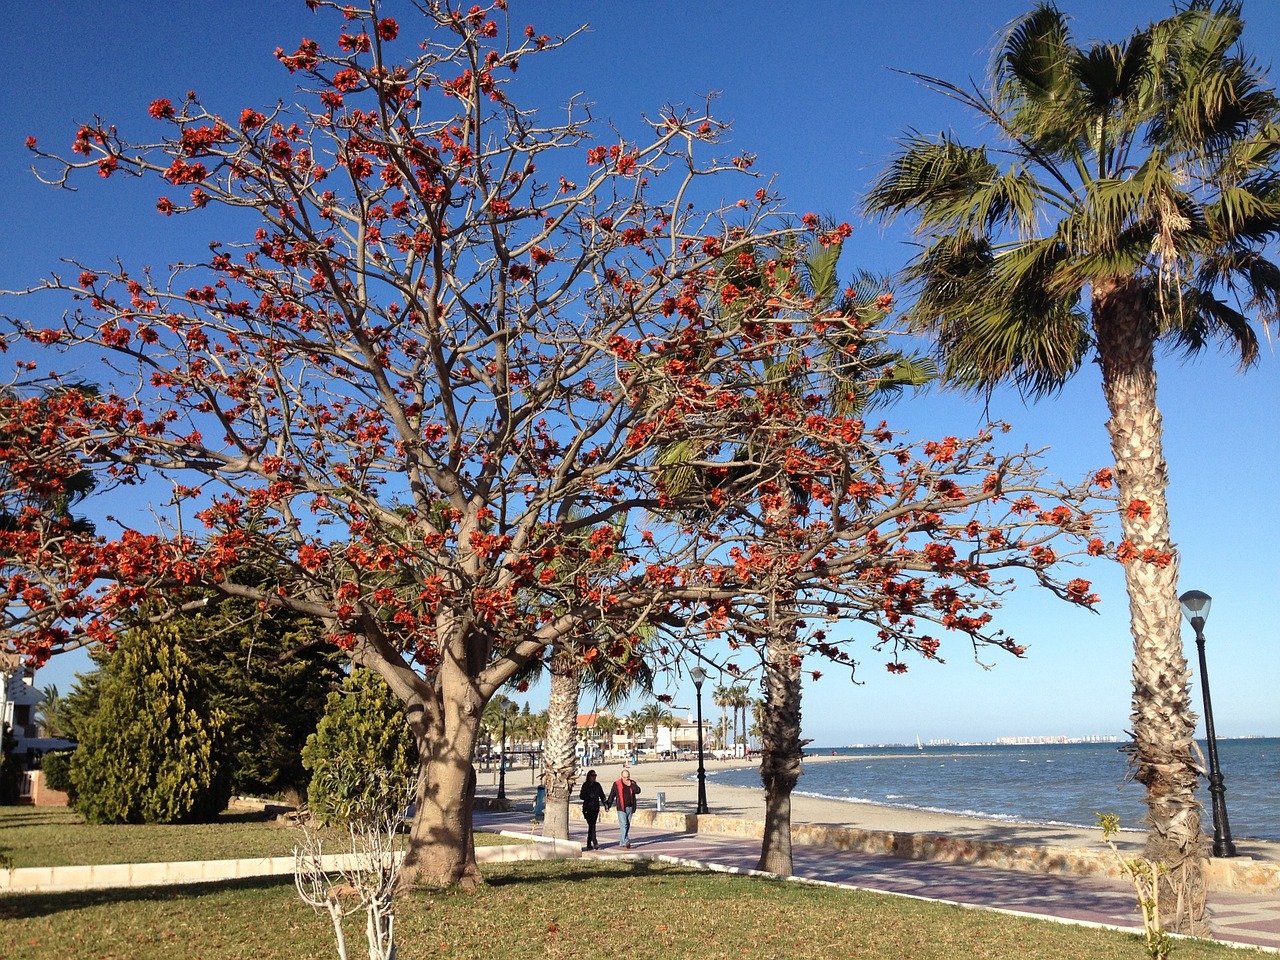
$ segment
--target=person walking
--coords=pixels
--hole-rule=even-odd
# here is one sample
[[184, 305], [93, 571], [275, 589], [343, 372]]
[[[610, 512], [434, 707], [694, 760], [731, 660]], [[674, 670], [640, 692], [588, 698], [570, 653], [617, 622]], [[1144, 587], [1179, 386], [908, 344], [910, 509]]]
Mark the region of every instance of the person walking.
[[636, 809], [638, 795], [642, 789], [631, 779], [630, 770], [624, 767], [618, 780], [614, 782], [605, 803], [606, 808], [616, 806], [620, 832], [619, 845], [625, 849], [630, 849], [631, 845], [629, 833], [632, 817]]
[[596, 770], [589, 770], [579, 796], [588, 830], [585, 850], [600, 849], [596, 833], [596, 826], [601, 807], [606, 804], [606, 798], [602, 787], [598, 781]]

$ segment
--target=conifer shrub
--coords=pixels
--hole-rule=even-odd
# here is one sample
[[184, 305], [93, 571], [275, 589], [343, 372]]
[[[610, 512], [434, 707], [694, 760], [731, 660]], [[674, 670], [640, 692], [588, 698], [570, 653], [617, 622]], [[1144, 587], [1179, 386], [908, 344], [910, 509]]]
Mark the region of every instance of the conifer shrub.
[[71, 762], [71, 780], [76, 794], [75, 809], [91, 823], [176, 823], [210, 821], [227, 806], [231, 786], [220, 760], [223, 716], [208, 708], [173, 624], [135, 628], [122, 634], [118, 647], [104, 668], [98, 709], [80, 729], [81, 739]]
[[418, 763], [417, 749], [401, 705], [383, 680], [373, 670], [355, 668], [339, 690], [329, 694], [324, 715], [303, 750], [303, 764], [311, 775], [307, 799], [312, 815], [323, 823], [346, 823], [354, 809], [363, 805], [367, 798], [385, 793], [389, 783], [398, 785], [412, 782]]

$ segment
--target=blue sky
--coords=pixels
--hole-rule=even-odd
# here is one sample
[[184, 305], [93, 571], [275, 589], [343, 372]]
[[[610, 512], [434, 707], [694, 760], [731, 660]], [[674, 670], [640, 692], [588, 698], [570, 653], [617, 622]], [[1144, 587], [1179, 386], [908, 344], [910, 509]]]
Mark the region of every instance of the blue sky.
[[[554, 35], [591, 24], [565, 51], [521, 68], [521, 99], [552, 108], [578, 92], [625, 132], [667, 102], [696, 104], [716, 93], [716, 114], [733, 121], [732, 147], [758, 154], [757, 171], [772, 176], [793, 207], [855, 222], [843, 262], [886, 273], [900, 266], [910, 254], [903, 232], [857, 221], [859, 197], [906, 129], [972, 131], [972, 119], [891, 67], [958, 80], [981, 77], [1001, 27], [1030, 6], [1021, 0], [814, 0], [801, 6], [766, 2], [512, 2], [513, 20]], [[76, 194], [43, 187], [30, 174], [24, 137], [67, 148], [77, 123], [98, 115], [141, 137], [154, 131], [145, 109], [154, 98], [198, 90], [207, 104], [228, 114], [290, 98], [293, 81], [270, 54], [307, 36], [328, 40], [333, 24], [308, 12], [301, 0], [115, 1], [107, 8], [82, 0], [17, 5], [5, 13], [16, 79], [0, 95], [0, 289], [22, 287], [58, 266], [59, 257], [163, 266], [223, 235], [212, 219], [161, 218], [154, 212], [155, 186], [83, 180]], [[1274, 416], [1280, 393], [1279, 359], [1269, 343], [1258, 367], [1241, 378], [1229, 358], [1211, 353], [1190, 362], [1163, 356], [1159, 369], [1174, 535], [1182, 553], [1182, 589], [1200, 588], [1215, 597], [1207, 632], [1215, 715], [1219, 735], [1280, 734], [1279, 569], [1271, 551], [1280, 543], [1280, 512], [1266, 490], [1277, 474]], [[979, 667], [962, 641], [952, 642], [945, 665], [914, 663], [906, 676], [890, 676], [878, 655], [865, 650], [857, 687], [841, 669], [806, 687], [804, 733], [818, 745], [944, 738], [987, 739], [1008, 735], [1124, 735], [1129, 709], [1130, 641], [1126, 598], [1118, 568], [1099, 561], [1083, 571], [1104, 597], [1097, 615], [1075, 610], [1030, 590], [1019, 591], [1000, 615], [1001, 626], [1031, 648], [1024, 661], [986, 656], [993, 669]], [[1014, 393], [997, 394], [988, 410], [955, 396], [933, 396], [894, 408], [890, 420], [920, 436], [973, 432], [989, 415], [1014, 423], [1013, 445], [1048, 446], [1053, 472], [1074, 479], [1110, 462], [1097, 375], [1089, 368], [1059, 396], [1029, 408]], [[1079, 0], [1062, 5], [1074, 17], [1076, 39], [1115, 39], [1172, 9], [1168, 2]], [[1280, 56], [1280, 4], [1245, 0], [1246, 46], [1265, 64]], [[150, 524], [148, 505], [122, 499], [96, 507], [143, 528]], [[70, 657], [43, 670], [38, 681], [66, 687], [84, 659]], [[692, 684], [671, 681], [675, 703], [692, 706]]]

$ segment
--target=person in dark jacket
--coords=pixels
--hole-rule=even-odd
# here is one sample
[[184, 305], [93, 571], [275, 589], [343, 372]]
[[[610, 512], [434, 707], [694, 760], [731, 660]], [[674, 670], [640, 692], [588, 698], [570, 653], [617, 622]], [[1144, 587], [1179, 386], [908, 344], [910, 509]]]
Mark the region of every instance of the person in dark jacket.
[[631, 849], [629, 834], [631, 818], [636, 809], [637, 797], [642, 790], [631, 778], [629, 769], [624, 767], [621, 772], [620, 777], [613, 785], [605, 802], [605, 808], [616, 807], [620, 830], [620, 846], [626, 849]]
[[600, 849], [596, 833], [596, 826], [601, 806], [606, 804], [604, 791], [597, 778], [596, 770], [589, 770], [586, 775], [586, 779], [580, 791], [579, 797], [582, 802], [583, 815], [588, 827], [587, 840], [585, 850]]

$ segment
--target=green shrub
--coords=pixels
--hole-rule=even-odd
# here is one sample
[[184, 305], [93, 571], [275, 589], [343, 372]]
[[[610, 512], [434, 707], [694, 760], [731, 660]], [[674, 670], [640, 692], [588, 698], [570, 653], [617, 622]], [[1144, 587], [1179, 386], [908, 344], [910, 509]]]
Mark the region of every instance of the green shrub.
[[50, 789], [67, 793], [70, 800], [74, 803], [74, 787], [71, 777], [71, 763], [72, 753], [68, 752], [48, 753], [41, 760], [41, 767], [44, 785]]
[[312, 776], [307, 798], [312, 813], [323, 822], [345, 822], [354, 818], [356, 807], [363, 807], [371, 797], [404, 797], [404, 787], [416, 774], [418, 754], [402, 708], [383, 680], [371, 670], [355, 668], [339, 690], [328, 695], [325, 713], [303, 750], [303, 764]]
[[209, 821], [226, 807], [231, 788], [220, 763], [222, 714], [208, 710], [173, 625], [132, 629], [124, 634], [106, 666], [101, 683], [99, 708], [81, 729], [81, 740], [71, 762], [71, 780], [77, 795], [75, 807], [90, 823], [169, 823]]

